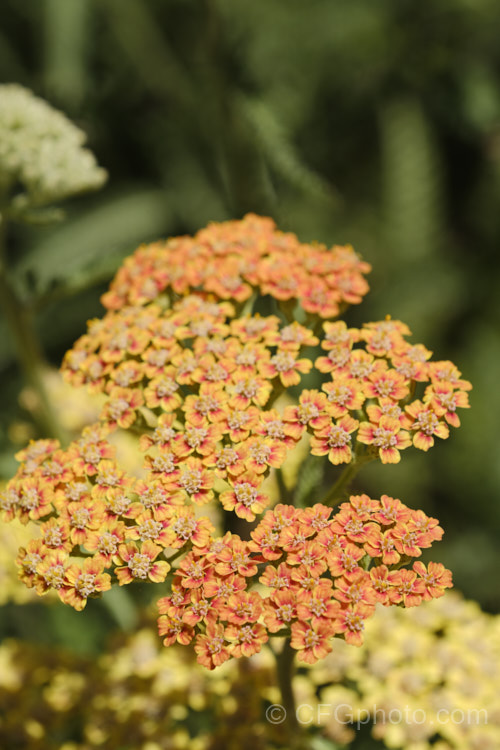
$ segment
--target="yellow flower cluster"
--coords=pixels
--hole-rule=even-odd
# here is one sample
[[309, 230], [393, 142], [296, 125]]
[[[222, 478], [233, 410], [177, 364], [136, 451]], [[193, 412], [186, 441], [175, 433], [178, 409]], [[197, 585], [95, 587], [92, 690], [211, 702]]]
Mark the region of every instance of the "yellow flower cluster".
[[[282, 727], [266, 720], [266, 708], [280, 700], [274, 681], [272, 656], [269, 650], [246, 660], [227, 662], [213, 673], [197, 667], [189, 650], [160, 648], [154, 629], [144, 628], [98, 658], [51, 651], [50, 657], [42, 649], [11, 641], [0, 646], [0, 747], [33, 750], [87, 750], [106, 747], [124, 750], [209, 750], [251, 747], [255, 750], [272, 750], [283, 745]], [[484, 614], [475, 603], [464, 601], [458, 594], [452, 593], [408, 611], [386, 607], [367, 625], [364, 649], [352, 649], [339, 640], [327, 658], [310, 668], [302, 668], [295, 680], [298, 717], [307, 738], [323, 738], [350, 746], [360, 725], [368, 725], [381, 746], [398, 750], [496, 750], [500, 745], [500, 699], [497, 692], [500, 673], [500, 617]]]
[[[310, 672], [317, 686], [333, 683], [320, 690], [318, 703], [328, 705], [328, 715], [323, 717], [327, 735], [339, 742], [350, 742], [354, 737], [356, 728], [364, 724], [372, 726], [372, 736], [382, 741], [387, 747], [402, 750], [495, 750], [500, 746], [500, 617], [483, 613], [475, 602], [463, 600], [456, 592], [449, 592], [446, 596], [407, 611], [397, 608], [383, 608], [367, 625], [364, 649], [348, 649], [343, 642]], [[344, 722], [352, 717], [352, 727]]]
[[10, 602], [21, 604], [30, 601], [37, 600], [35, 592], [22, 585], [18, 576], [18, 568], [15, 562], [19, 547], [27, 544], [33, 536], [33, 529], [22, 525], [18, 520], [9, 527], [0, 525], [0, 606]]

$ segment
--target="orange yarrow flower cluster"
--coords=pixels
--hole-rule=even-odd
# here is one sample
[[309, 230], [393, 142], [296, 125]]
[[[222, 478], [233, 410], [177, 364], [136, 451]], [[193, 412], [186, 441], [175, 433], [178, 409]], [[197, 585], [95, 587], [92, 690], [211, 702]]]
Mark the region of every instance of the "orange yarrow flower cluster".
[[[364, 276], [370, 269], [369, 264], [361, 260], [350, 246], [335, 246], [331, 249], [318, 243], [310, 244], [300, 243], [295, 234], [278, 231], [272, 220], [249, 214], [244, 219], [211, 224], [192, 237], [178, 237], [140, 247], [122, 266], [103, 301], [107, 309], [120, 310], [129, 305], [144, 305], [157, 299], [159, 295], [170, 292], [176, 295], [187, 295], [197, 288], [219, 299], [243, 303], [255, 293], [268, 294], [281, 302], [299, 301], [305, 311], [324, 318], [336, 317], [345, 305], [358, 304], [369, 289]], [[140, 346], [141, 339], [134, 336], [130, 345]]]
[[354, 645], [361, 645], [365, 620], [375, 612], [375, 604], [415, 606], [425, 599], [440, 597], [451, 584], [451, 573], [440, 564], [415, 562], [412, 569], [402, 568], [443, 535], [438, 522], [419, 511], [412, 511], [397, 499], [384, 496], [378, 501], [361, 494], [351, 497], [332, 517], [332, 509], [320, 503], [302, 510], [281, 504], [266, 513], [247, 542], [231, 532], [202, 549], [192, 550], [175, 570], [171, 594], [159, 600], [159, 631], [166, 644], [194, 642], [199, 662], [211, 670], [230, 658], [257, 653], [272, 634], [288, 635], [300, 661], [312, 664], [332, 650], [332, 638], [339, 637]]
[[[311, 664], [330, 650], [333, 636], [360, 645], [364, 620], [372, 614], [375, 602], [413, 606], [451, 586], [451, 574], [438, 564], [402, 568], [443, 533], [436, 521], [384, 495], [379, 502], [364, 495], [354, 497], [335, 514], [324, 504], [300, 510], [280, 503], [273, 510], [264, 484], [307, 434], [311, 455], [324, 456], [335, 466], [369, 458], [395, 464], [410, 445], [425, 451], [460, 424], [456, 409], [468, 407], [469, 384], [450, 361], [431, 361], [431, 351], [407, 341], [410, 332], [406, 324], [388, 319], [353, 329], [334, 319], [347, 305], [359, 303], [368, 289], [364, 276], [370, 269], [349, 247], [304, 245], [293, 234], [278, 232], [271, 220], [249, 215], [242, 220], [209, 225], [193, 238], [181, 237], [140, 248], [120, 269], [103, 301], [108, 310], [102, 320], [94, 320], [63, 361], [62, 371], [68, 382], [106, 396], [99, 421], [63, 450], [56, 441], [37, 441], [18, 454], [19, 470], [0, 497], [3, 519], [37, 523], [42, 534], [19, 551], [20, 579], [41, 594], [53, 589], [65, 603], [80, 609], [116, 582], [124, 586], [138, 580], [161, 584], [170, 575], [173, 593], [160, 599], [160, 631], [166, 644], [194, 642], [199, 662], [212, 669], [229, 658], [255, 654], [273, 633], [288, 634], [300, 660]], [[220, 509], [251, 522], [266, 513], [247, 542], [232, 533], [220, 538], [202, 508], [216, 499]], [[117, 464], [109, 433], [134, 429], [144, 461], [141, 477], [131, 476]], [[270, 316], [252, 312], [252, 305], [262, 293], [274, 298], [276, 309]], [[290, 387], [299, 394], [291, 404]], [[311, 387], [300, 388], [306, 376]]]
[[23, 461], [17, 475], [8, 485], [2, 507], [9, 519], [17, 517], [24, 523], [38, 522], [41, 536], [19, 550], [18, 562], [21, 580], [29, 587], [34, 587], [40, 595], [54, 589], [64, 602], [79, 610], [84, 608], [89, 597], [97, 596], [110, 588], [114, 579], [122, 586], [136, 580], [164, 581], [170, 568], [164, 552], [206, 546], [215, 528], [207, 517], [197, 517], [191, 507], [182, 504], [178, 491], [157, 482], [153, 473], [143, 481], [126, 475], [116, 463], [113, 448], [105, 439], [109, 432], [109, 426], [95, 425], [85, 429], [82, 437], [62, 451], [55, 441], [42, 446], [35, 442], [18, 456]]

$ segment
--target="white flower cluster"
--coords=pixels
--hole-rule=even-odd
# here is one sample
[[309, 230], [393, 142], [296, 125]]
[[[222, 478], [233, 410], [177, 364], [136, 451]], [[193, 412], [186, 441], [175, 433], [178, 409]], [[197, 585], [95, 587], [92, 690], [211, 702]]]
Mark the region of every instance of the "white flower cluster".
[[107, 172], [99, 167], [93, 154], [83, 146], [87, 136], [61, 113], [27, 89], [17, 84], [0, 85], [0, 188], [7, 191], [21, 187], [25, 192], [17, 193], [13, 201], [13, 207], [20, 212], [25, 208], [37, 207], [56, 202], [75, 194], [100, 188], [107, 178]]

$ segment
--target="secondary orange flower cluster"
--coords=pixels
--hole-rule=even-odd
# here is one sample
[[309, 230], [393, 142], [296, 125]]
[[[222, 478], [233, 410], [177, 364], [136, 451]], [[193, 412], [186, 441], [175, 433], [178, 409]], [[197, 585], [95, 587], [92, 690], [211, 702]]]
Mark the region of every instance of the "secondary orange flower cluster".
[[[117, 581], [121, 586], [140, 579], [163, 583], [175, 560], [173, 594], [160, 600], [160, 627], [166, 641], [194, 642], [200, 661], [210, 668], [230, 657], [251, 654], [274, 632], [289, 632], [302, 660], [311, 662], [328, 652], [331, 637], [342, 634], [349, 642], [360, 643], [363, 620], [372, 613], [375, 601], [411, 606], [451, 585], [449, 573], [440, 566], [415, 564], [412, 571], [397, 569], [443, 534], [436, 521], [385, 496], [379, 502], [360, 495], [333, 517], [326, 503], [300, 510], [280, 504], [266, 514], [247, 542], [232, 533], [217, 539], [212, 522], [197, 509], [217, 498], [220, 507], [252, 522], [272, 503], [262, 484], [307, 434], [311, 453], [338, 465], [378, 457], [384, 464], [400, 461], [400, 451], [413, 444], [424, 451], [460, 424], [456, 409], [468, 406], [469, 384], [450, 361], [431, 361], [431, 352], [406, 340], [410, 332], [403, 323], [389, 319], [357, 328], [326, 320], [348, 303], [360, 301], [367, 288], [362, 274], [370, 269], [348, 248], [302, 245], [294, 235], [277, 232], [271, 220], [250, 216], [241, 221], [208, 226], [193, 238], [179, 238], [141, 248], [121, 269], [104, 300], [109, 309], [102, 320], [94, 320], [63, 361], [65, 379], [106, 397], [99, 424], [88, 427], [66, 450], [52, 440], [36, 441], [18, 455], [21, 467], [0, 498], [4, 518], [38, 523], [41, 535], [19, 551], [20, 577], [41, 594], [54, 589], [63, 601], [79, 610]], [[145, 455], [141, 477], [131, 476], [118, 465], [109, 437], [115, 429], [133, 430]], [[258, 293], [273, 296], [277, 314], [260, 315]], [[271, 589], [270, 595], [249, 587], [257, 581]], [[307, 385], [291, 403], [294, 390], [307, 376]], [[341, 501], [327, 494], [327, 504]]]
[[[0, 501], [7, 518], [40, 521], [41, 536], [22, 548], [18, 560], [22, 580], [41, 594], [54, 589], [63, 601], [81, 611], [89, 598], [111, 588], [111, 572], [122, 586], [136, 580], [164, 581], [171, 567], [164, 554], [170, 551], [170, 562], [181, 557], [173, 579], [172, 596], [160, 599], [160, 630], [166, 642], [190, 643], [197, 631], [196, 646], [200, 662], [212, 667], [230, 657], [253, 654], [268, 638], [268, 634], [291, 628], [292, 644], [304, 661], [314, 661], [330, 649], [330, 638], [343, 633], [348, 642], [360, 645], [364, 619], [373, 613], [375, 602], [413, 606], [425, 599], [440, 595], [451, 583], [450, 573], [440, 565], [415, 563], [412, 571], [397, 569], [443, 535], [437, 521], [384, 495], [379, 502], [362, 495], [351, 498], [331, 520], [332, 509], [319, 503], [305, 510], [282, 504], [267, 512], [247, 543], [232, 533], [213, 539], [214, 528], [208, 518], [197, 516], [177, 491], [169, 491], [161, 482], [132, 479], [118, 469], [104, 427], [88, 428], [81, 439], [63, 452], [54, 440], [35, 443], [19, 455], [22, 466]], [[273, 591], [269, 596], [247, 590], [257, 579]]]
[[[291, 635], [291, 646], [298, 651], [298, 659], [312, 664], [332, 650], [332, 637], [342, 637], [349, 643], [361, 646], [364, 621], [374, 613], [376, 603], [416, 606], [422, 601], [441, 596], [451, 584], [451, 573], [440, 564], [415, 562], [412, 570], [398, 569], [443, 535], [437, 521], [419, 511], [412, 511], [398, 500], [384, 495], [379, 502], [361, 494], [341, 505], [338, 513], [331, 518], [332, 509], [319, 503], [304, 510], [281, 504], [265, 514], [247, 542], [230, 533], [215, 541], [206, 549], [193, 549], [176, 568], [171, 594], [159, 600], [159, 630], [167, 646], [177, 642], [186, 644], [194, 640], [199, 662], [211, 670], [231, 657], [249, 656], [258, 652], [271, 635]], [[261, 586], [251, 589], [257, 578]]]
[[360, 259], [350, 246], [335, 246], [331, 249], [318, 243], [309, 244], [301, 243], [294, 233], [279, 232], [271, 219], [249, 214], [242, 220], [213, 223], [198, 232], [194, 237], [184, 236], [140, 247], [123, 265], [102, 301], [107, 308], [119, 310], [128, 305], [142, 305], [157, 299], [164, 292], [183, 296], [195, 290], [202, 290], [220, 299], [232, 299], [241, 304], [254, 294], [269, 295], [282, 302], [299, 301], [304, 311], [322, 318], [335, 318], [346, 305], [359, 303], [369, 289], [363, 275], [370, 271], [370, 265]]
[[17, 455], [22, 463], [15, 478], [8, 484], [5, 492], [0, 494], [0, 506], [7, 521], [18, 517], [23, 523], [38, 522], [41, 534], [21, 549], [17, 562], [20, 568], [20, 577], [28, 587], [35, 587], [39, 594], [44, 594], [53, 588], [64, 602], [79, 610], [84, 608], [89, 598], [111, 588], [111, 576], [105, 571], [111, 569], [121, 585], [137, 580], [163, 581], [170, 569], [168, 561], [158, 558], [167, 547], [174, 551], [184, 545], [206, 547], [214, 528], [207, 518], [196, 518], [193, 509], [183, 503], [179, 493], [170, 492], [155, 480], [138, 480], [122, 471], [114, 459], [114, 449], [106, 439], [110, 429], [96, 424], [84, 430], [82, 437], [63, 451], [56, 441], [37, 441]]
[[[333, 425], [327, 425], [315, 433], [311, 443], [313, 455], [327, 454], [334, 464], [351, 461], [350, 434], [357, 430], [357, 441], [370, 446], [383, 463], [397, 463], [400, 459], [400, 451], [412, 445], [426, 452], [433, 444], [435, 437], [448, 438], [450, 425], [456, 427], [461, 424], [456, 409], [469, 407], [467, 391], [472, 387], [450, 361], [429, 361], [432, 353], [420, 344], [412, 345], [404, 339], [411, 332], [403, 322], [388, 320], [366, 324], [360, 329], [348, 328], [344, 322], [324, 323], [325, 337], [320, 346], [328, 352], [316, 359], [315, 366], [320, 372], [331, 374], [331, 381], [321, 386], [327, 395], [326, 411], [338, 421]], [[319, 408], [325, 401], [321, 394], [314, 404]], [[422, 390], [422, 399], [418, 398], [417, 388]], [[423, 389], [423, 383], [430, 383]]]

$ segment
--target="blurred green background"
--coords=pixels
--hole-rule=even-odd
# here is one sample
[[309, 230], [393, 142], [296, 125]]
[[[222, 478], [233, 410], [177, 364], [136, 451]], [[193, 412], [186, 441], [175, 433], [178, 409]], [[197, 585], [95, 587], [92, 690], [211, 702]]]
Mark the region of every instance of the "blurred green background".
[[[453, 569], [456, 586], [491, 612], [500, 612], [500, 544], [499, 376], [500, 120], [500, 4], [494, 0], [251, 0], [3, 0], [0, 27], [0, 80], [25, 85], [63, 111], [87, 132], [91, 149], [109, 173], [109, 182], [100, 192], [70, 201], [65, 222], [45, 227], [14, 226], [9, 237], [9, 262], [27, 304], [35, 308], [39, 333], [49, 360], [57, 366], [64, 352], [85, 329], [86, 319], [103, 313], [98, 299], [118, 265], [140, 242], [197, 230], [209, 221], [240, 217], [249, 210], [273, 216], [281, 227], [296, 232], [301, 239], [352, 244], [374, 268], [369, 280], [372, 290], [363, 304], [347, 314], [354, 325], [390, 314], [411, 326], [415, 342], [425, 343], [438, 359], [452, 359], [474, 386], [471, 411], [463, 412], [462, 428], [427, 454], [408, 451], [399, 465], [368, 467], [356, 484], [376, 497], [385, 492], [438, 517], [447, 534], [431, 555]], [[0, 320], [1, 474], [7, 478], [14, 469], [11, 423], [30, 419], [17, 400], [22, 384], [5, 321]], [[65, 615], [57, 626], [64, 631]]]

